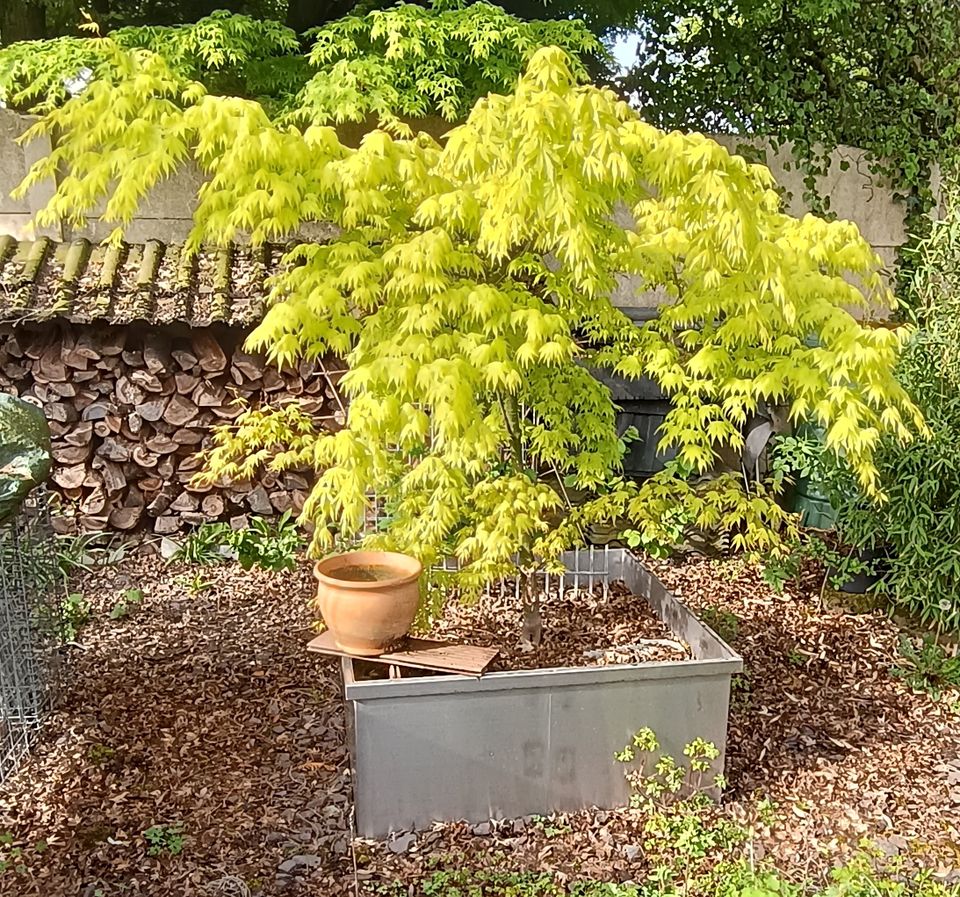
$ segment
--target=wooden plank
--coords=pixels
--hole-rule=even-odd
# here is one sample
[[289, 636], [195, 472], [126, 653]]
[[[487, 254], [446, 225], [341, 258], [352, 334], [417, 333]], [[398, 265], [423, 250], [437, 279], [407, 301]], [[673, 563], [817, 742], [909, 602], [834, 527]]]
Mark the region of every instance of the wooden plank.
[[381, 656], [382, 661], [392, 663], [411, 662], [427, 668], [450, 670], [480, 677], [486, 668], [499, 652], [493, 648], [408, 638], [401, 649]]
[[[407, 637], [395, 650], [378, 656], [367, 656], [358, 658], [366, 661], [480, 677], [499, 652], [495, 649], [434, 640]], [[308, 642], [307, 651], [337, 656], [353, 656], [337, 647], [331, 634], [328, 630]]]

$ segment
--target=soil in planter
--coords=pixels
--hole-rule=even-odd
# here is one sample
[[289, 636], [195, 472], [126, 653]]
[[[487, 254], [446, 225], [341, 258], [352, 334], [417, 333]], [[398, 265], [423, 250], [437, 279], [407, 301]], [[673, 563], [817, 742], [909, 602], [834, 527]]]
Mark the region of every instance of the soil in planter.
[[398, 572], [394, 569], [386, 566], [368, 565], [350, 565], [338, 569], [326, 575], [337, 580], [356, 582], [377, 582], [384, 581], [398, 577]]
[[689, 659], [690, 649], [660, 621], [646, 602], [619, 582], [610, 584], [605, 595], [602, 585], [576, 591], [541, 593], [542, 643], [536, 650], [525, 650], [520, 642], [521, 609], [514, 582], [507, 580], [477, 601], [462, 601], [451, 595], [440, 618], [435, 623], [429, 635], [442, 639], [499, 648], [500, 653], [491, 665], [490, 670], [519, 670], [558, 667], [578, 667]]

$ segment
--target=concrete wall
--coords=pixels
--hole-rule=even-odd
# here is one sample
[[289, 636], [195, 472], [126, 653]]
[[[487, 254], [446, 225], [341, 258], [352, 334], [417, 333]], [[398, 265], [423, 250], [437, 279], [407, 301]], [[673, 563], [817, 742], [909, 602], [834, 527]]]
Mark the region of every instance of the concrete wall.
[[[906, 241], [903, 206], [895, 200], [892, 189], [870, 173], [861, 150], [841, 146], [834, 152], [828, 174], [818, 180], [821, 194], [830, 196], [832, 210], [841, 218], [853, 220], [889, 266], [895, 262], [897, 248]], [[22, 179], [32, 162], [49, 152], [49, 142], [44, 138], [21, 147], [13, 141], [28, 127], [28, 119], [6, 110], [0, 110], [0, 233], [10, 233], [19, 238], [27, 238], [30, 220], [52, 194], [53, 185], [39, 185], [22, 201], [13, 200], [8, 194]], [[187, 167], [159, 186], [146, 199], [139, 214], [127, 231], [130, 242], [140, 242], [153, 238], [169, 242], [182, 240], [189, 229], [194, 199], [202, 178], [195, 168]], [[767, 152], [768, 162], [777, 180], [789, 194], [789, 210], [795, 214], [804, 213], [802, 173], [795, 169], [788, 148]], [[94, 214], [84, 229], [77, 231], [65, 227], [44, 230], [45, 234], [62, 240], [83, 236], [102, 239], [109, 231]], [[343, 128], [342, 140], [355, 145], [364, 130], [360, 125]], [[736, 137], [722, 135], [716, 138], [734, 152], [739, 141]], [[427, 120], [425, 129], [433, 133], [442, 131], [442, 123]], [[640, 304], [650, 303], [650, 297], [642, 297]], [[841, 162], [850, 163], [846, 171], [841, 169]]]
[[[30, 190], [23, 199], [15, 199], [9, 194], [23, 179], [34, 162], [42, 158], [50, 152], [50, 141], [46, 138], [41, 138], [21, 146], [16, 140], [29, 128], [30, 120], [8, 110], [0, 109], [0, 234], [10, 234], [20, 239], [28, 237], [32, 219], [37, 212], [44, 207], [53, 194], [53, 184], [40, 185]], [[41, 233], [62, 240], [62, 228], [43, 229]]]
[[[894, 199], [894, 193], [889, 184], [877, 175], [872, 173], [864, 151], [852, 147], [842, 146], [833, 151], [827, 175], [817, 178], [817, 190], [820, 195], [830, 197], [830, 209], [838, 218], [851, 220], [856, 223], [864, 236], [874, 247], [888, 266], [896, 262], [896, 250], [907, 241], [903, 205]], [[787, 209], [792, 215], [800, 216], [809, 211], [809, 206], [803, 202], [804, 191], [803, 174], [796, 166], [789, 146], [784, 146], [778, 151], [764, 144], [767, 164], [776, 180], [786, 192]], [[734, 153], [742, 139], [731, 135], [715, 135], [716, 140]]]
[[[864, 150], [841, 145], [832, 154], [827, 174], [817, 178], [817, 188], [819, 195], [830, 198], [830, 209], [839, 218], [853, 221], [880, 256], [887, 272], [891, 273], [896, 264], [898, 250], [907, 240], [904, 205], [894, 198], [894, 191], [882, 178], [872, 173]], [[798, 217], [812, 210], [803, 198], [805, 191], [803, 172], [798, 169], [788, 145], [776, 150], [765, 143], [766, 162], [778, 184], [783, 188], [787, 211]], [[662, 291], [638, 292], [636, 279], [624, 276], [615, 295], [615, 302], [621, 306], [641, 310], [654, 308], [666, 298]], [[713, 135], [718, 142], [735, 154], [743, 139], [733, 135]], [[864, 309], [854, 309], [854, 315], [864, 316]], [[884, 318], [887, 312], [878, 310], [876, 314]], [[875, 312], [867, 312], [866, 317], [875, 317]]]

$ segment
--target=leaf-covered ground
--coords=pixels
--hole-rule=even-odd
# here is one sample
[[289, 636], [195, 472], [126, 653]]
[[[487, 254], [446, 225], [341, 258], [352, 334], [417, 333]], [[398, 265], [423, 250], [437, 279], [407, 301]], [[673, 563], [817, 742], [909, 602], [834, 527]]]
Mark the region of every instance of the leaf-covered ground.
[[555, 581], [548, 591], [540, 590], [543, 630], [541, 645], [533, 652], [516, 637], [522, 630], [521, 591], [512, 579], [492, 587], [480, 600], [450, 601], [435, 624], [433, 634], [442, 639], [498, 648], [499, 653], [490, 665], [489, 670], [513, 670], [686, 659], [690, 657], [689, 647], [677, 638], [644, 601], [631, 593], [622, 583], [612, 583], [605, 589], [599, 584], [568, 584], [561, 595]]
[[[155, 558], [128, 558], [121, 565], [87, 574], [75, 585], [92, 602], [92, 620], [81, 630], [60, 707], [22, 771], [0, 789], [0, 838], [8, 831], [13, 843], [0, 843], [0, 893], [7, 897], [78, 897], [287, 894], [419, 893], [415, 883], [438, 869], [476, 867], [545, 871], [560, 881], [587, 878], [615, 881], [641, 879], [651, 863], [639, 814], [630, 811], [582, 813], [560, 818], [449, 826], [382, 844], [350, 841], [350, 786], [337, 665], [302, 650], [311, 633], [309, 570], [281, 575], [222, 568], [168, 567]], [[747, 670], [735, 687], [729, 742], [727, 818], [751, 821], [755, 828], [754, 856], [769, 858], [788, 871], [810, 875], [869, 836], [888, 853], [910, 853], [948, 879], [960, 861], [960, 721], [949, 695], [938, 702], [911, 691], [890, 672], [897, 659], [897, 628], [882, 615], [819, 606], [816, 581], [776, 596], [742, 563], [699, 560], [655, 564], [665, 580], [743, 653]], [[109, 616], [128, 588], [141, 588], [145, 598], [124, 617]], [[775, 820], [757, 821], [760, 800], [772, 802]], [[143, 833], [153, 827], [156, 856]]]

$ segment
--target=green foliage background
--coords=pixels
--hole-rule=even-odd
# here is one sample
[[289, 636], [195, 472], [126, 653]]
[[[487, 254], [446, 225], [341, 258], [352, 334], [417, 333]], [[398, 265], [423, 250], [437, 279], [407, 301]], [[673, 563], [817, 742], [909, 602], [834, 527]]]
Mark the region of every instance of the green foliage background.
[[426, 6], [404, 3], [363, 15], [347, 16], [310, 31], [307, 50], [302, 53], [296, 33], [278, 22], [219, 11], [192, 24], [177, 26], [130, 26], [111, 31], [110, 40], [66, 37], [15, 44], [0, 50], [0, 100], [20, 110], [42, 113], [61, 106], [70, 98], [66, 83], [87, 67], [96, 79], [114, 80], [124, 72], [116, 50], [144, 49], [161, 56], [175, 79], [200, 82], [209, 93], [259, 99], [274, 116], [301, 124], [367, 120], [384, 122], [437, 115], [452, 121], [461, 116], [486, 92], [511, 89], [520, 71], [537, 48], [552, 44], [570, 51], [579, 75], [585, 73], [581, 58], [604, 59], [604, 48], [589, 30], [579, 21], [523, 21], [486, 2], [464, 4], [458, 0], [431, 0]]
[[930, 166], [956, 154], [958, 130], [960, 6], [950, 0], [806, 0], [800, 4], [764, 0], [646, 0], [639, 20], [643, 38], [637, 64], [623, 81], [624, 88], [637, 94], [645, 115], [662, 127], [694, 127], [747, 135], [766, 135], [791, 144], [807, 174], [809, 194], [813, 195], [813, 175], [823, 170], [830, 150], [841, 143], [865, 148], [908, 201], [910, 212], [930, 206]]
[[[786, 4], [770, 0], [634, 0], [587, 3], [574, 0], [502, 0], [507, 12], [523, 20], [554, 20], [552, 32], [538, 39], [577, 51], [583, 35], [562, 34], [578, 18], [597, 36], [608, 41], [621, 34], [640, 34], [640, 53], [618, 85], [627, 95], [637, 97], [646, 118], [661, 127], [762, 135], [790, 145], [806, 176], [807, 198], [818, 208], [829, 211], [829, 197], [815, 190], [815, 177], [825, 169], [830, 150], [842, 143], [863, 148], [906, 200], [914, 229], [921, 231], [926, 221], [918, 213], [931, 205], [930, 167], [954, 156], [958, 135], [960, 6], [950, 0], [811, 0]], [[413, 56], [407, 53], [405, 65], [383, 70], [368, 49], [384, 50], [384, 42], [370, 41], [369, 17], [393, 6], [389, 2], [252, 0], [225, 4], [233, 12], [284, 21], [295, 30], [324, 27], [311, 61], [335, 66], [341, 58], [332, 47], [352, 43], [346, 80], [313, 85], [310, 92], [321, 109], [358, 103], [365, 91], [377, 95], [364, 111], [373, 112], [390, 105], [420, 115], [417, 104], [398, 102], [391, 92], [407, 93], [407, 75], [438, 103], [465, 111], [483, 91], [464, 90], [459, 103], [454, 98], [460, 76], [441, 61], [444, 56], [461, 57], [463, 48], [450, 43], [410, 72]], [[162, 37], [151, 26], [193, 22], [216, 7], [170, 0], [147, 5], [134, 0], [98, 0], [90, 11], [103, 28], [120, 28], [120, 42], [161, 48]], [[278, 62], [269, 46], [249, 51], [248, 66], [234, 65], [232, 91], [259, 97], [295, 95], [310, 73], [295, 53]], [[85, 54], [83, 38], [37, 50], [44, 62], [25, 81], [46, 72], [51, 85]], [[80, 14], [72, 0], [50, 0], [45, 5], [56, 28], [72, 33]], [[461, 22], [483, 34], [486, 26], [467, 10]], [[487, 73], [483, 82], [493, 90], [509, 87]], [[212, 72], [208, 67], [198, 75], [210, 86]], [[396, 20], [417, 15], [408, 8]]]
[[914, 271], [911, 284], [918, 328], [905, 351], [896, 374], [923, 411], [932, 436], [909, 446], [884, 441], [878, 454], [879, 477], [889, 500], [878, 508], [848, 490], [846, 502], [841, 495], [839, 526], [845, 537], [855, 544], [890, 547], [889, 567], [881, 586], [894, 600], [925, 622], [957, 631], [960, 627], [960, 412], [960, 187], [954, 174], [945, 185], [945, 217], [934, 223], [930, 235], [919, 243], [912, 260]]

